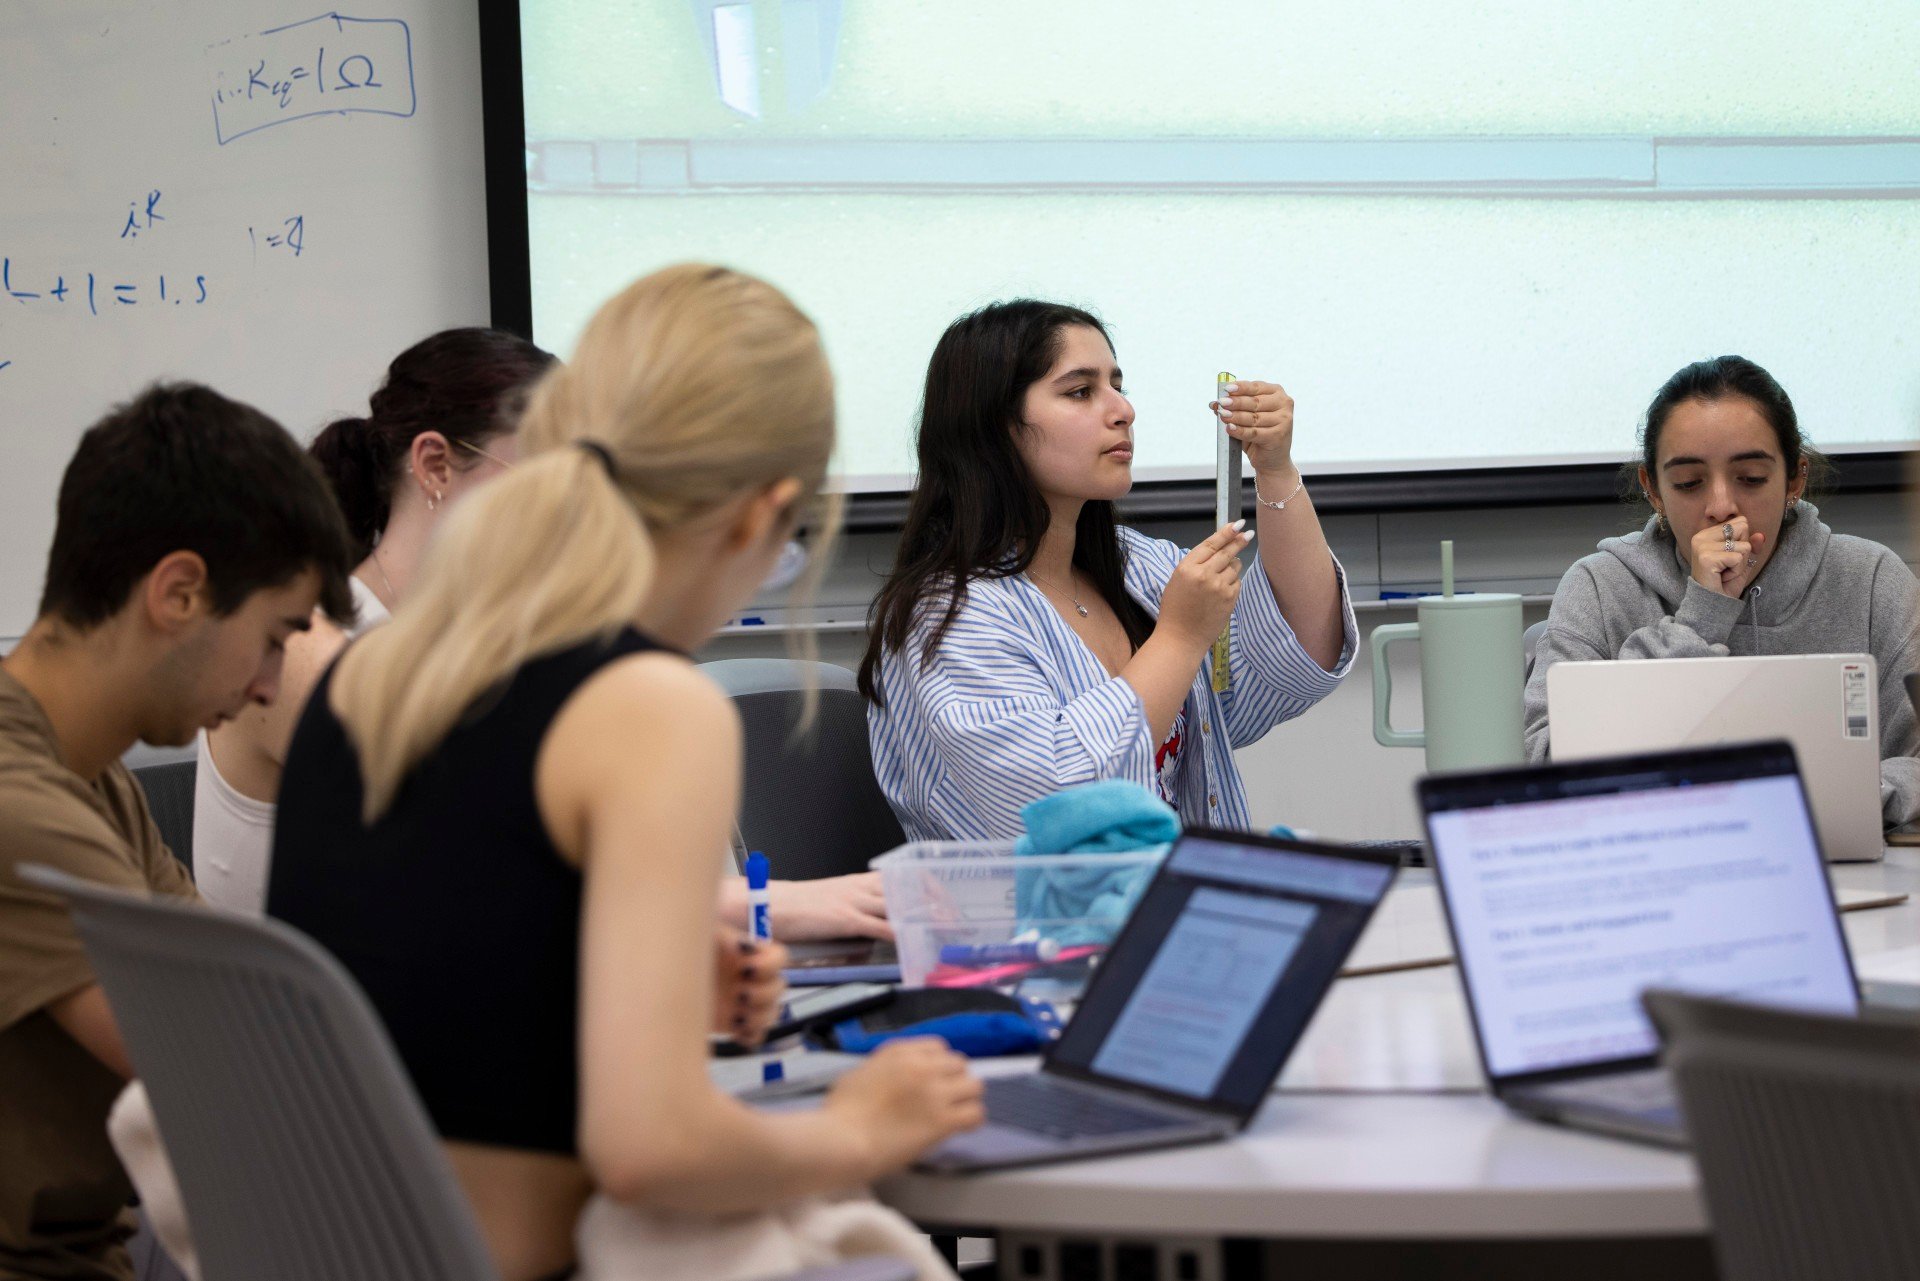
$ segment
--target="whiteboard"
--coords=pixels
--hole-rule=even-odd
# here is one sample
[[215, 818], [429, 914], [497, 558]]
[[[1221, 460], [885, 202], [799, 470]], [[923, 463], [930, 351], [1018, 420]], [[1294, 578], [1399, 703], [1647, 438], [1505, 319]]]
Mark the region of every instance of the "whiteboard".
[[488, 321], [478, 10], [466, 0], [389, 0], [344, 14], [286, 0], [13, 0], [0, 6], [0, 96], [7, 128], [0, 132], [0, 525], [0, 637], [21, 635], [34, 615], [53, 527], [57, 482], [81, 432], [113, 405], [157, 377], [201, 380], [274, 416], [304, 441], [330, 418], [360, 410], [393, 355], [431, 330]]

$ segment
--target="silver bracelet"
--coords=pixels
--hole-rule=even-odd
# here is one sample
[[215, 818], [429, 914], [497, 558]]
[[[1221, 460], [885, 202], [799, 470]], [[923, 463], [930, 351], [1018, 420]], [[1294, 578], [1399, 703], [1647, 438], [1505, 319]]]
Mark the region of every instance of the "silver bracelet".
[[1256, 474], [1254, 481], [1254, 493], [1257, 504], [1278, 510], [1284, 510], [1289, 502], [1300, 493], [1304, 486], [1304, 477], [1284, 499], [1277, 501], [1270, 501], [1265, 499], [1260, 495], [1258, 487], [1258, 479]]

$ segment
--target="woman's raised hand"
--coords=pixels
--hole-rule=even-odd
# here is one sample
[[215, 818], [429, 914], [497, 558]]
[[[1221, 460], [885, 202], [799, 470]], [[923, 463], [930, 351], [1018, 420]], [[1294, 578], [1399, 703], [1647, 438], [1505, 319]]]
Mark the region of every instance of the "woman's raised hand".
[[1291, 449], [1294, 425], [1294, 401], [1280, 385], [1260, 381], [1240, 380], [1226, 385], [1223, 398], [1209, 404], [1225, 425], [1228, 434], [1242, 444], [1248, 461], [1256, 472], [1280, 473], [1292, 468]]

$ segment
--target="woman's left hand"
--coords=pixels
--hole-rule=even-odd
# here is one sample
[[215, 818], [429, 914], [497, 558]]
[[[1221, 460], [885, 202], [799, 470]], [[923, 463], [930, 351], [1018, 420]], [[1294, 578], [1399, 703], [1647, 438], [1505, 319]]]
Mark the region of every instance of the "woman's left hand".
[[730, 927], [720, 926], [715, 934], [716, 1000], [714, 1031], [745, 1046], [757, 1046], [776, 1019], [786, 991], [784, 972], [788, 959], [787, 949], [777, 942], [751, 939]]
[[1229, 435], [1243, 445], [1248, 462], [1257, 473], [1285, 472], [1292, 467], [1291, 450], [1294, 422], [1294, 400], [1277, 384], [1243, 379], [1227, 385], [1228, 394], [1210, 405], [1225, 425]]

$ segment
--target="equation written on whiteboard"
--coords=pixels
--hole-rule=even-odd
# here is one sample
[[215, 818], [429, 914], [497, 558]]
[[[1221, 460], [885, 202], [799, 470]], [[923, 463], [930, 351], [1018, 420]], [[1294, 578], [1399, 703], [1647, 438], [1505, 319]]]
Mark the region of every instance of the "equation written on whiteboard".
[[317, 116], [366, 113], [409, 118], [416, 108], [410, 29], [403, 20], [354, 18], [331, 13], [309, 20], [226, 41], [210, 49], [213, 80], [212, 101], [217, 140], [220, 146], [267, 128]]
[[10, 257], [0, 257], [0, 299], [11, 299], [15, 304], [82, 309], [95, 316], [118, 307], [138, 307], [144, 301], [152, 305], [201, 306], [210, 298], [206, 274], [173, 276], [171, 288], [167, 274], [109, 274], [93, 271], [47, 272], [42, 276], [18, 269]]
[[[121, 308], [200, 308], [213, 296], [207, 273], [167, 271], [163, 264], [128, 268], [124, 254], [118, 259], [123, 265], [111, 271], [96, 263], [93, 270], [42, 268], [0, 252], [0, 310], [8, 302], [48, 316], [60, 313], [95, 316], [117, 314]], [[245, 227], [254, 264], [260, 263], [263, 247], [267, 254], [297, 259], [304, 253], [305, 215], [296, 212], [274, 224]], [[169, 221], [165, 193], [157, 187], [130, 201], [117, 239], [138, 242], [141, 235], [164, 237]], [[0, 349], [0, 373], [13, 366], [12, 354]]]

